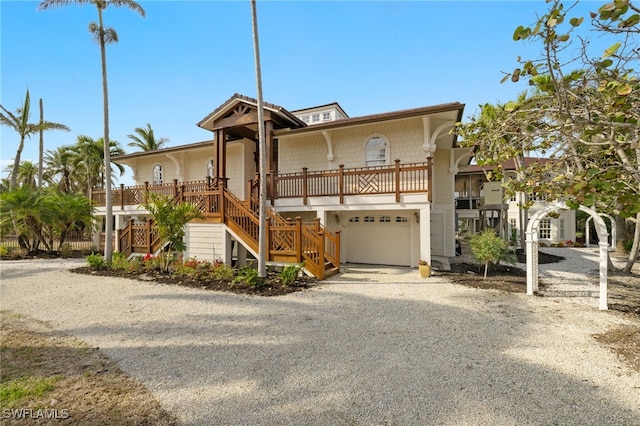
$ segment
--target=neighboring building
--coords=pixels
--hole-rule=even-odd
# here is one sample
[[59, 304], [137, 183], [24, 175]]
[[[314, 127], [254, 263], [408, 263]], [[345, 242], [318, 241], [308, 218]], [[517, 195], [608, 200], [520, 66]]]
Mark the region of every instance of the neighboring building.
[[[432, 256], [455, 256], [455, 215], [454, 182], [456, 165], [470, 150], [458, 146], [455, 134], [449, 131], [462, 117], [464, 105], [458, 102], [350, 118], [337, 103], [291, 112], [277, 105], [265, 103], [267, 186], [271, 215], [269, 223], [269, 261], [291, 261], [294, 252], [305, 261], [305, 265], [343, 262], [408, 266], [416, 267], [419, 259], [431, 261]], [[174, 147], [113, 157], [114, 162], [131, 167], [137, 187], [114, 189], [113, 215], [120, 235], [115, 247], [123, 246], [136, 239], [132, 228], [147, 212], [138, 208], [145, 191], [162, 192], [175, 197], [176, 202], [194, 202], [207, 214], [206, 221], [188, 224], [186, 257], [240, 261], [257, 254], [254, 238], [255, 217], [239, 218], [256, 211], [258, 164], [257, 100], [236, 94], [200, 121], [198, 126], [213, 133], [213, 140]], [[281, 227], [294, 226], [297, 216], [313, 235], [322, 247], [310, 249], [300, 233], [290, 234]], [[97, 191], [92, 195], [99, 215], [104, 215], [103, 194]], [[330, 251], [338, 259], [312, 259], [317, 250]], [[143, 251], [144, 244], [139, 244], [132, 251]]]
[[[514, 231], [520, 239], [520, 218], [521, 210], [515, 196], [505, 200], [501, 182], [487, 182], [486, 171], [493, 169], [476, 165], [469, 165], [458, 173], [455, 179], [455, 189], [457, 232], [458, 236], [463, 237], [475, 234], [486, 227], [494, 228], [500, 234], [509, 239]], [[576, 234], [575, 210], [561, 211], [558, 217], [546, 217], [540, 224], [538, 238], [541, 243], [548, 244], [560, 244], [568, 241], [575, 242]], [[536, 199], [534, 194], [527, 194], [527, 201], [534, 201], [533, 205], [528, 210], [528, 218], [546, 204], [546, 199]], [[501, 166], [506, 179], [515, 178], [516, 171], [514, 160], [509, 160]], [[548, 159], [531, 157], [525, 157], [525, 166], [534, 162], [548, 161]], [[518, 240], [518, 245], [522, 247], [522, 242]]]

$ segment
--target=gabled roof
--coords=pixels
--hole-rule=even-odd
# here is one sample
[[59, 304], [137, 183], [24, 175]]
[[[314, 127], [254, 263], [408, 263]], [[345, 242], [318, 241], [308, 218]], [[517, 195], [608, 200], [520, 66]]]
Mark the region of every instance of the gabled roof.
[[132, 159], [139, 157], [143, 157], [160, 154], [160, 155], [167, 154], [178, 151], [183, 151], [191, 149], [195, 149], [204, 147], [213, 146], [213, 140], [208, 140], [199, 142], [171, 147], [163, 148], [158, 149], [149, 151], [143, 151], [119, 155], [111, 156], [111, 159], [115, 161]]
[[[245, 103], [250, 105], [256, 107], [258, 103], [256, 99], [236, 93], [235, 94], [196, 124], [200, 128], [211, 130], [207, 125], [211, 126], [217, 119], [221, 118], [240, 103]], [[274, 115], [279, 117], [289, 124], [291, 128], [306, 127], [306, 123], [305, 123], [283, 107], [267, 102], [263, 102], [263, 107]]]
[[396, 111], [349, 118], [337, 120], [296, 129], [283, 129], [274, 131], [274, 136], [289, 135], [298, 134], [308, 132], [314, 132], [336, 128], [385, 121], [416, 117], [443, 112], [458, 111], [456, 121], [461, 121], [464, 108], [464, 104], [457, 102], [449, 103], [417, 108]]
[[328, 104], [316, 106], [290, 111], [294, 114], [300, 114], [312, 112], [318, 110], [322, 110], [330, 107], [334, 108], [340, 112], [340, 114], [349, 119], [349, 116], [339, 104], [338, 102], [333, 102]]

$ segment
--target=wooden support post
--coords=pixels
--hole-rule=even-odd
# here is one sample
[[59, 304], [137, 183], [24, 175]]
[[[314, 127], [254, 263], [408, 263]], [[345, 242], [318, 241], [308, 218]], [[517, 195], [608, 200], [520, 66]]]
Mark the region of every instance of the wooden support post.
[[144, 203], [148, 203], [149, 199], [148, 200], [149, 188], [149, 182], [145, 181], [144, 184]]
[[396, 158], [395, 163], [395, 200], [397, 203], [400, 202], [400, 160]]
[[307, 189], [308, 191], [307, 184], [307, 174], [308, 168], [303, 166], [302, 171], [302, 191], [303, 205], [307, 205], [307, 193], [308, 195]]
[[226, 211], [226, 202], [225, 195], [226, 181], [224, 180], [219, 180], [217, 188], [217, 195], [219, 198], [219, 205], [222, 223], [226, 223], [225, 215]]
[[320, 273], [318, 277], [321, 280], [323, 280], [325, 276], [325, 236], [323, 231], [318, 233], [319, 242], [318, 255], [319, 271]]
[[152, 231], [151, 233], [152, 227], [152, 221], [150, 220], [146, 220], [147, 229], [146, 230], [147, 244], [148, 248], [147, 252], [150, 253], [152, 252]]
[[340, 204], [344, 204], [344, 165], [342, 164], [340, 165], [339, 166], [339, 202]]
[[129, 221], [129, 228], [128, 243], [128, 247], [130, 252], [133, 252], [133, 232], [134, 220], [132, 217]]
[[335, 257], [337, 263], [340, 264], [340, 258], [341, 254], [340, 251], [341, 243], [340, 236], [341, 231], [335, 231], [336, 238], [336, 242]]
[[120, 185], [120, 204], [121, 210], [124, 210], [124, 206], [125, 202], [124, 198], [124, 185], [122, 182]]
[[298, 263], [303, 261], [302, 254], [303, 249], [302, 244], [302, 220], [300, 216], [295, 217], [295, 238], [294, 236], [296, 255], [296, 260]]
[[[272, 260], [271, 257], [271, 242], [272, 238], [271, 237], [270, 224], [270, 220], [267, 216], [264, 226], [265, 226], [265, 245], [266, 251], [265, 256], [265, 260], [269, 261]], [[262, 226], [262, 224], [259, 225]]]
[[275, 183], [277, 174], [276, 173], [276, 172], [272, 170], [271, 172], [266, 175], [268, 192], [268, 195], [270, 199], [272, 207], [274, 205], [274, 201], [277, 197], [276, 188], [277, 188]]

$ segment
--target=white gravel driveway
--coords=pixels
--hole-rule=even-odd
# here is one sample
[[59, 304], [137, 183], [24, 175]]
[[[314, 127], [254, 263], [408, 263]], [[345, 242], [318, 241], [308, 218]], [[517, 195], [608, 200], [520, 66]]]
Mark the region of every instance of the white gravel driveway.
[[627, 369], [608, 349], [598, 344], [591, 336], [632, 320], [613, 312], [600, 310], [568, 299], [550, 299], [465, 288], [435, 278], [419, 279], [417, 271], [382, 269], [368, 275], [355, 271], [338, 276], [316, 289], [268, 299], [109, 278], [74, 274], [65, 270], [83, 261], [37, 260], [0, 262], [0, 308], [33, 317], [105, 351], [126, 372], [146, 385], [163, 405], [186, 425], [426, 425], [640, 425], [640, 374]]

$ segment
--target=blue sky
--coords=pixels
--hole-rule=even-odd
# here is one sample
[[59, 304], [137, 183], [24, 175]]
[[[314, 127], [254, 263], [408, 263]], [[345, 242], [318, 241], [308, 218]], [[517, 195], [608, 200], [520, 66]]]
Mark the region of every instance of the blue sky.
[[[517, 57], [536, 58], [541, 47], [512, 41], [513, 30], [519, 25], [528, 25], [547, 10], [545, 1], [257, 1], [264, 100], [294, 110], [337, 101], [351, 117], [458, 101], [466, 104], [464, 120], [475, 113], [479, 104], [510, 101], [526, 88], [525, 84], [500, 83], [504, 71], [513, 70]], [[126, 8], [108, 8], [104, 15], [105, 24], [116, 29], [120, 42], [107, 48], [110, 113], [110, 138], [121, 143], [127, 152], [132, 152], [127, 135], [150, 122], [157, 137], [169, 138], [168, 147], [210, 139], [211, 133], [198, 128], [195, 124], [235, 93], [256, 97], [250, 0], [231, 1], [138, 1], [146, 11], [146, 19]], [[74, 143], [79, 135], [102, 137], [102, 92], [99, 48], [87, 30], [88, 24], [98, 19], [94, 6], [69, 6], [47, 11], [36, 11], [39, 2], [0, 0], [0, 104], [13, 112], [22, 104], [28, 87], [32, 102], [32, 122], [38, 121], [38, 98], [44, 99], [45, 119], [69, 125], [71, 133], [56, 131], [45, 133], [45, 149]], [[3, 170], [14, 156], [19, 142], [16, 132], [2, 126], [0, 164]], [[38, 137], [26, 141], [22, 159], [37, 161]], [[595, 10], [606, 2], [584, 0], [578, 5], [581, 12]], [[129, 173], [119, 182], [131, 184]]]

